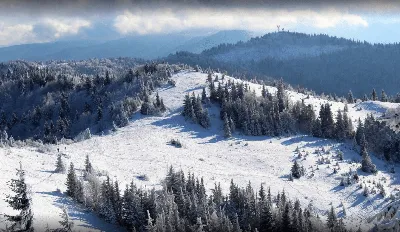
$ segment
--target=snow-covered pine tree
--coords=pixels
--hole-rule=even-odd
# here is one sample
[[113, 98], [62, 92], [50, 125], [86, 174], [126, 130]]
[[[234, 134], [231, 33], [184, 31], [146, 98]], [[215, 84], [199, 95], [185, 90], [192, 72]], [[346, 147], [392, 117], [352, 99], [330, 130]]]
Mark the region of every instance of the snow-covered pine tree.
[[347, 117], [346, 119], [346, 123], [344, 121], [341, 110], [338, 110], [337, 117], [336, 115], [335, 130], [335, 136], [339, 141], [343, 141], [346, 137], [346, 131], [345, 124], [349, 123], [347, 122]]
[[277, 91], [278, 105], [278, 109], [280, 113], [284, 111], [286, 108], [286, 106], [285, 101], [286, 103], [284, 88], [283, 84], [283, 80], [282, 79], [278, 82], [277, 87]]
[[347, 99], [348, 103], [353, 104], [354, 103], [354, 99], [351, 89], [348, 94], [348, 95]]
[[381, 99], [379, 99], [383, 102], [387, 102], [388, 101], [388, 97], [385, 92], [386, 91], [382, 90], [381, 95]]
[[58, 153], [57, 158], [56, 167], [55, 172], [60, 173], [64, 173], [66, 170], [64, 163], [62, 159], [62, 157], [61, 153]]
[[75, 198], [75, 194], [77, 190], [77, 181], [78, 181], [76, 176], [74, 166], [72, 162], [71, 162], [69, 170], [67, 176], [67, 180], [66, 184], [67, 188], [67, 192], [66, 190], [67, 195], [73, 198]]
[[295, 160], [293, 165], [291, 169], [291, 173], [293, 177], [298, 179], [299, 178], [303, 175], [302, 174], [301, 168], [297, 161], [298, 160]]
[[156, 103], [155, 103], [158, 108], [161, 106], [161, 102], [160, 97], [157, 91], [156, 96]]
[[147, 220], [147, 224], [145, 228], [147, 232], [157, 232], [156, 227], [157, 226], [153, 225], [153, 219], [151, 217], [149, 210], [147, 210], [147, 214], [148, 216]]
[[6, 201], [9, 205], [9, 206], [15, 210], [20, 211], [18, 215], [5, 215], [5, 218], [13, 224], [8, 228], [12, 231], [24, 231], [33, 232], [33, 215], [31, 207], [32, 202], [30, 194], [27, 186], [25, 182], [25, 172], [22, 167], [22, 165], [20, 162], [20, 166], [17, 170], [17, 179], [12, 179], [9, 183], [10, 189], [16, 194], [12, 196], [10, 195], [6, 196]]
[[202, 88], [202, 92], [201, 99], [203, 103], [206, 103], [207, 101], [207, 96], [206, 92], [205, 87]]
[[225, 138], [228, 138], [232, 136], [231, 131], [231, 129], [229, 123], [228, 117], [226, 113], [224, 113], [224, 134]]
[[61, 216], [62, 220], [60, 221], [59, 222], [62, 227], [61, 230], [63, 232], [72, 232], [72, 231], [74, 224], [70, 219], [68, 212], [66, 207], [64, 206], [62, 210]]
[[377, 101], [377, 94], [374, 88], [372, 91], [372, 93], [371, 95], [372, 101]]
[[377, 168], [376, 167], [373, 163], [368, 153], [366, 146], [362, 146], [361, 151], [362, 160], [361, 163], [361, 167], [362, 171], [369, 173], [375, 173], [377, 172]]
[[92, 173], [93, 169], [92, 165], [89, 158], [89, 155], [86, 155], [85, 162], [85, 172], [88, 173]]
[[161, 99], [160, 104], [160, 110], [161, 112], [165, 112], [166, 111], [166, 107], [164, 103], [163, 99]]
[[274, 230], [273, 224], [274, 222], [274, 220], [270, 204], [267, 202], [261, 202], [262, 205], [261, 206], [260, 225], [260, 232], [269, 232]]
[[336, 227], [337, 223], [337, 216], [333, 206], [332, 204], [330, 211], [328, 212], [327, 221], [327, 227], [331, 230], [332, 230]]

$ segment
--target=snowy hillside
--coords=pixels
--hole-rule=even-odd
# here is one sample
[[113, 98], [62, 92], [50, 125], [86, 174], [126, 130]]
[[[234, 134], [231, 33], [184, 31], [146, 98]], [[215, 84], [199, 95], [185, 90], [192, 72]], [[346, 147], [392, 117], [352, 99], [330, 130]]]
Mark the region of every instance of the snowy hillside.
[[[363, 190], [359, 188], [360, 183], [367, 185], [372, 191], [376, 182], [381, 182], [388, 194], [397, 192], [400, 185], [397, 176], [389, 172], [390, 167], [381, 160], [371, 157], [379, 170], [378, 175], [366, 175], [359, 170], [360, 182], [346, 187], [339, 185], [343, 174], [359, 168], [360, 155], [352, 150], [351, 144], [343, 144], [328, 140], [299, 135], [288, 137], [274, 138], [263, 136], [244, 136], [237, 133], [230, 139], [224, 139], [218, 108], [210, 105], [211, 128], [207, 129], [184, 120], [180, 114], [185, 94], [193, 92], [199, 95], [206, 84], [207, 74], [186, 71], [176, 74], [172, 77], [176, 82], [176, 87], [160, 88], [159, 93], [168, 109], [164, 116], [143, 116], [138, 113], [131, 120], [128, 126], [121, 128], [109, 135], [95, 136], [85, 141], [68, 144], [39, 146], [30, 145], [0, 148], [0, 198], [4, 199], [9, 192], [6, 182], [13, 178], [20, 161], [26, 170], [26, 179], [31, 188], [33, 199], [34, 221], [36, 226], [43, 229], [48, 224], [50, 228], [56, 228], [64, 205], [68, 208], [69, 213], [75, 223], [75, 229], [82, 231], [121, 231], [119, 227], [105, 223], [92, 214], [79, 207], [66, 197], [65, 174], [54, 173], [58, 148], [64, 155], [65, 161], [72, 162], [78, 170], [83, 170], [85, 157], [89, 155], [95, 168], [106, 173], [123, 186], [133, 180], [138, 186], [149, 188], [161, 188], [160, 180], [165, 176], [168, 166], [172, 165], [176, 168], [203, 176], [208, 191], [213, 188], [215, 182], [220, 182], [223, 190], [227, 193], [231, 178], [242, 187], [250, 181], [254, 188], [258, 189], [261, 185], [270, 186], [273, 192], [285, 190], [291, 199], [298, 198], [304, 207], [310, 205], [315, 213], [323, 217], [332, 204], [340, 216], [345, 217], [345, 224], [354, 228], [369, 228], [373, 225], [366, 223], [368, 218], [378, 212], [388, 203], [379, 193], [363, 197]], [[387, 109], [396, 108], [399, 104], [368, 101], [349, 105], [349, 114], [354, 122], [359, 118], [364, 119], [370, 112], [379, 118]], [[288, 95], [293, 101], [304, 99], [306, 104], [312, 104], [318, 114], [320, 104], [326, 103], [326, 100], [289, 91]], [[287, 179], [294, 160], [298, 161], [306, 170], [305, 176], [292, 182]], [[4, 218], [1, 214], [11, 212], [4, 200], [0, 200], [0, 230], [4, 225]], [[167, 144], [172, 139], [179, 139], [183, 145], [181, 149]], [[345, 108], [343, 103], [331, 102], [333, 112]], [[257, 84], [249, 83], [251, 89], [261, 96], [261, 86]], [[147, 175], [149, 179], [145, 181], [137, 178], [142, 175]], [[272, 94], [277, 90], [273, 87], [267, 87]], [[339, 151], [343, 152], [343, 161], [339, 157]], [[229, 79], [239, 81], [231, 77], [225, 77], [225, 82]], [[400, 172], [400, 167], [395, 167], [396, 172]], [[333, 168], [337, 169], [337, 173], [333, 173]]]

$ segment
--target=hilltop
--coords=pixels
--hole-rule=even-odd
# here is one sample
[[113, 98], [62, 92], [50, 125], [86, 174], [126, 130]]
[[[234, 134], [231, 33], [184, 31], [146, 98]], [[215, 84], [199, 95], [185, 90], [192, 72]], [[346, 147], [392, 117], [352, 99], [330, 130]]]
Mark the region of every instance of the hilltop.
[[[358, 170], [361, 157], [350, 144], [337, 142], [333, 140], [301, 135], [275, 137], [263, 136], [246, 136], [237, 131], [230, 140], [223, 137], [223, 123], [219, 118], [219, 108], [215, 105], [208, 106], [212, 126], [208, 129], [187, 121], [181, 114], [184, 97], [188, 93], [200, 94], [202, 89], [206, 86], [207, 74], [190, 70], [183, 70], [170, 77], [176, 83], [174, 87], [167, 85], [158, 88], [159, 95], [164, 101], [168, 111], [158, 116], [144, 116], [138, 113], [133, 115], [126, 126], [106, 135], [95, 135], [88, 139], [80, 142], [66, 142], [54, 145], [43, 145], [39, 143], [15, 144], [0, 149], [1, 165], [0, 191], [3, 195], [10, 192], [5, 183], [13, 176], [20, 160], [27, 171], [26, 180], [31, 187], [35, 225], [44, 228], [49, 221], [51, 229], [57, 226], [62, 205], [66, 205], [77, 230], [119, 231], [121, 228], [100, 221], [95, 215], [88, 213], [64, 195], [66, 175], [53, 172], [58, 151], [62, 153], [66, 163], [73, 162], [79, 174], [84, 168], [85, 156], [89, 155], [95, 168], [117, 181], [123, 186], [133, 180], [135, 184], [141, 188], [154, 188], [159, 189], [164, 185], [161, 181], [171, 164], [178, 169], [204, 177], [206, 190], [209, 194], [215, 183], [220, 183], [224, 193], [228, 192], [231, 179], [244, 188], [249, 182], [257, 190], [262, 183], [265, 187], [270, 186], [274, 193], [284, 190], [292, 200], [298, 198], [303, 207], [310, 207], [313, 213], [325, 218], [328, 210], [332, 205], [348, 227], [355, 228], [360, 226], [364, 229], [371, 228], [372, 224], [367, 223], [368, 218], [383, 209], [388, 202], [376, 192], [364, 197], [358, 183], [340, 187], [341, 177], [351, 170], [359, 173], [360, 181], [371, 189], [375, 188], [375, 183], [382, 182], [387, 193], [397, 194], [396, 189], [399, 185], [397, 175], [390, 172], [385, 161], [372, 157], [379, 170], [377, 175], [367, 175]], [[379, 118], [389, 109], [397, 108], [399, 104], [369, 101], [348, 104], [348, 113], [355, 126], [357, 118], [365, 118], [369, 113]], [[319, 111], [320, 104], [327, 103], [331, 105], [334, 112], [345, 107], [344, 103], [332, 101], [316, 96], [311, 96], [286, 89], [286, 93], [292, 101], [304, 99], [306, 103], [314, 106], [315, 113]], [[294, 160], [298, 161], [306, 170], [306, 175], [291, 182], [288, 177]], [[261, 95], [262, 85], [246, 82], [257, 95]], [[172, 139], [176, 139], [182, 142], [183, 148], [177, 148], [167, 143]], [[10, 212], [4, 201], [0, 201], [0, 207], [5, 214]], [[227, 75], [221, 83], [229, 81], [243, 82]], [[274, 95], [276, 87], [268, 86], [268, 91]], [[343, 153], [343, 161], [339, 157], [339, 153]], [[216, 72], [213, 77], [223, 75]], [[156, 98], [154, 92], [150, 98]], [[400, 171], [396, 165], [395, 172]], [[334, 166], [337, 172], [333, 171]]]

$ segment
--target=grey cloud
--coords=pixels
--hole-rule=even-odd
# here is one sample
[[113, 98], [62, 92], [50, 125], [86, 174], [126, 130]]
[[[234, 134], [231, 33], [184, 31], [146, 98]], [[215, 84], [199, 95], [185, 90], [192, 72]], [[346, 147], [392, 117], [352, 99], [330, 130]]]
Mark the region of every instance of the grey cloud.
[[355, 0], [351, 1], [345, 0], [305, 0], [301, 1], [289, 0], [68, 0], [60, 0], [56, 1], [52, 0], [4, 0], [0, 2], [0, 8], [3, 14], [12, 14], [19, 13], [34, 15], [53, 14], [58, 15], [62, 14], [69, 15], [82, 15], [112, 14], [116, 11], [128, 9], [147, 8], [161, 8], [165, 7], [188, 8], [202, 7], [217, 8], [227, 8], [231, 7], [238, 8], [267, 8], [272, 9], [276, 8], [301, 9], [336, 8], [337, 10], [354, 11], [361, 11], [371, 13], [395, 13], [400, 11], [400, 2], [392, 0], [382, 0], [378, 1], [372, 0]]

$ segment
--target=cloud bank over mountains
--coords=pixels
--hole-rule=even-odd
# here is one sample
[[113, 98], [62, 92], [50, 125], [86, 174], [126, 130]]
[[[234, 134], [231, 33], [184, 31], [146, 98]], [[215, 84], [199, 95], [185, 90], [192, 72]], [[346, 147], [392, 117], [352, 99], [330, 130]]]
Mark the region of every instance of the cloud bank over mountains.
[[[158, 34], [179, 32], [189, 30], [233, 30], [238, 29], [259, 32], [268, 32], [276, 30], [276, 26], [280, 25], [287, 30], [296, 30], [297, 28], [334, 29], [338, 27], [355, 28], [369, 28], [371, 21], [378, 21], [383, 24], [394, 23], [400, 23], [400, 17], [394, 15], [399, 9], [399, 3], [388, 1], [382, 1], [378, 4], [372, 1], [354, 1], [350, 2], [340, 1], [319, 1], [309, 0], [294, 4], [290, 0], [284, 1], [250, 0], [245, 2], [237, 0], [232, 1], [222, 0], [212, 1], [192, 0], [170, 1], [166, 0], [150, 1], [117, 0], [105, 1], [84, 0], [60, 1], [55, 2], [48, 0], [37, 1], [19, 0], [0, 1], [0, 46], [26, 43], [47, 42], [66, 39], [86, 39], [90, 40], [116, 38], [132, 35]], [[383, 17], [371, 17], [378, 14]]]

